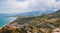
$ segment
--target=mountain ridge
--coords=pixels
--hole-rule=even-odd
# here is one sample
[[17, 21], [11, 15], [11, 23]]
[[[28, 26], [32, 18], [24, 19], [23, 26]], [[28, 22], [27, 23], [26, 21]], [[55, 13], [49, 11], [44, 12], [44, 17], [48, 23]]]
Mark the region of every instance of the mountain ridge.
[[[60, 16], [60, 11], [56, 11], [56, 12], [44, 15], [40, 16], [35, 16], [37, 17], [33, 16], [35, 17], [23, 17], [25, 18], [18, 17], [16, 20], [2, 28], [0, 31], [0, 32], [4, 33], [3, 32], [5, 33], [7, 32], [14, 33], [48, 33], [57, 32], [57, 30], [58, 28], [59, 30], [58, 31], [60, 31]], [[59, 15], [58, 16], [58, 14], [59, 14]], [[11, 27], [11, 25], [12, 25], [12, 26]], [[22, 27], [22, 25], [23, 25], [23, 26]], [[17, 29], [17, 27], [18, 27], [18, 28]], [[27, 31], [28, 31], [29, 32], [27, 32]], [[56, 28], [57, 28], [57, 29], [56, 29]]]

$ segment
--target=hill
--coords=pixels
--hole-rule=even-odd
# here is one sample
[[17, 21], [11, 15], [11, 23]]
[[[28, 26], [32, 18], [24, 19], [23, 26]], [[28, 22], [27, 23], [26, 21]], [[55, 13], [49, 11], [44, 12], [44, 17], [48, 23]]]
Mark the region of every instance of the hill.
[[[7, 25], [0, 30], [2, 32], [7, 32], [5, 31], [12, 33], [52, 33], [53, 29], [58, 28], [59, 27], [60, 29], [60, 10], [57, 10], [57, 11], [53, 13], [40, 16], [29, 17], [25, 17], [23, 18], [19, 17], [14, 21], [12, 23], [8, 24], [8, 27]], [[21, 27], [22, 24], [24, 26]], [[17, 29], [18, 26], [20, 28]], [[16, 23], [15, 24], [15, 22], [16, 22]], [[12, 25], [14, 26], [11, 26]], [[19, 25], [20, 25], [21, 26], [19, 26]], [[15, 27], [16, 27], [17, 28], [15, 28]], [[14, 28], [14, 29], [13, 30], [13, 28]], [[56, 30], [56, 32], [57, 32], [57, 31]]]

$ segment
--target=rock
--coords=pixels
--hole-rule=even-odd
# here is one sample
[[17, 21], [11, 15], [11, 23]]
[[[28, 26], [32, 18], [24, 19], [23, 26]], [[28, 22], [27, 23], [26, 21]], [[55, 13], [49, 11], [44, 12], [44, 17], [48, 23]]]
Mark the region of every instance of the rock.
[[56, 28], [54, 29], [53, 29], [52, 33], [60, 33], [60, 28]]

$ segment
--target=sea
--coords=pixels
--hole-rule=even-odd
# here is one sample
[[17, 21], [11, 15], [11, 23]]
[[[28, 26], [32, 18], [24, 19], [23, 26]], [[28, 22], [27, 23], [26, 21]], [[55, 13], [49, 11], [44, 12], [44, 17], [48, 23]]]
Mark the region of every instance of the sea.
[[0, 13], [0, 28], [6, 25], [7, 24], [12, 22], [18, 18], [16, 17], [6, 17], [6, 15], [1, 15]]
[[[9, 23], [10, 23], [17, 19], [19, 17], [11, 17], [12, 16], [25, 16], [23, 15], [27, 16], [31, 16], [38, 15], [43, 15], [47, 13], [47, 14], [52, 13], [51, 9], [49, 12], [48, 10], [45, 12], [39, 12], [41, 11], [34, 12], [30, 12], [24, 13], [20, 13], [16, 14], [18, 13], [14, 14], [0, 14], [0, 27], [2, 27]], [[6, 16], [11, 16], [9, 17]]]

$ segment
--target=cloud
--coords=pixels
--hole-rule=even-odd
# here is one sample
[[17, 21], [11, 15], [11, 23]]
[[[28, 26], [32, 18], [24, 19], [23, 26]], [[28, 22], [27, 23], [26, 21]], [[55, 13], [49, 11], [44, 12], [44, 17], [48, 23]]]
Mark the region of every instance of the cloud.
[[[60, 9], [60, 1], [56, 2], [56, 0], [0, 0], [1, 1], [3, 2], [0, 2], [0, 13], [19, 13], [26, 12], [39, 11], [44, 11], [49, 10], [49, 9], [53, 11], [53, 10], [58, 9]], [[1, 3], [2, 3], [2, 4], [1, 5]]]
[[60, 1], [58, 2], [56, 2], [56, 8], [59, 9], [60, 9]]
[[[60, 1], [56, 2], [56, 0], [37, 0], [33, 3], [34, 2], [30, 2], [32, 3], [31, 7], [32, 9], [37, 11], [38, 10], [39, 11], [44, 11], [49, 10], [49, 9], [53, 11], [53, 10], [58, 9], [60, 9]], [[42, 9], [43, 9], [44, 10], [42, 10]]]
[[1, 3], [0, 9], [0, 13], [18, 13], [21, 12], [19, 13], [24, 12], [29, 12], [30, 11], [28, 7], [29, 1], [21, 2], [16, 2], [16, 0], [9, 0], [5, 2], [5, 4], [3, 3], [2, 5]]

